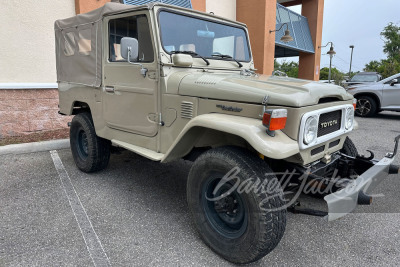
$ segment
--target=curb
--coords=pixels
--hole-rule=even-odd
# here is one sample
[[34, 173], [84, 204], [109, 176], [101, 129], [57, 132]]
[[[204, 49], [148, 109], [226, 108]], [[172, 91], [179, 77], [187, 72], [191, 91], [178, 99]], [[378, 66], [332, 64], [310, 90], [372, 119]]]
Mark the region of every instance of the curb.
[[65, 149], [70, 147], [70, 144], [69, 139], [61, 139], [59, 140], [55, 140], [39, 142], [38, 142], [19, 144], [8, 145], [0, 147], [0, 155], [4, 155], [13, 154], [15, 155], [28, 153], [41, 152], [48, 151], [52, 150]]

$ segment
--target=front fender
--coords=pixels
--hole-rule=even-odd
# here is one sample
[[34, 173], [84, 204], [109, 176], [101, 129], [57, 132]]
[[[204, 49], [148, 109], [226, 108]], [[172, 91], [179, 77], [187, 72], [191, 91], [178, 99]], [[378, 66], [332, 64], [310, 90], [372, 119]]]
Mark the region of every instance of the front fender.
[[262, 124], [261, 120], [252, 118], [248, 118], [222, 114], [204, 114], [191, 119], [186, 125], [176, 140], [167, 152], [161, 162], [168, 162], [186, 155], [192, 150], [196, 141], [203, 133], [205, 129], [210, 129], [226, 133], [240, 137], [247, 141], [254, 149], [264, 156], [275, 159], [284, 159], [299, 153], [299, 147], [297, 141], [290, 138], [281, 131], [277, 131], [274, 137], [269, 136], [266, 132], [266, 128]]

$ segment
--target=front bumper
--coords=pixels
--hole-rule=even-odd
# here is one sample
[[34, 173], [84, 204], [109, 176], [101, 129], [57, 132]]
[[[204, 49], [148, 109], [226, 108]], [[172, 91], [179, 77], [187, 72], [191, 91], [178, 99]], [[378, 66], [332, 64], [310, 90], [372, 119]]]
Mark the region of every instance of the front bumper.
[[358, 203], [359, 194], [363, 194], [367, 195], [395, 169], [398, 171], [398, 169], [392, 165], [396, 155], [400, 137], [400, 134], [395, 140], [395, 147], [393, 153], [389, 153], [377, 163], [370, 161], [373, 165], [359, 176], [359, 177], [342, 189], [324, 197], [324, 199], [328, 207], [328, 214], [324, 217], [329, 221], [331, 221], [340, 218], [353, 211], [356, 207]]

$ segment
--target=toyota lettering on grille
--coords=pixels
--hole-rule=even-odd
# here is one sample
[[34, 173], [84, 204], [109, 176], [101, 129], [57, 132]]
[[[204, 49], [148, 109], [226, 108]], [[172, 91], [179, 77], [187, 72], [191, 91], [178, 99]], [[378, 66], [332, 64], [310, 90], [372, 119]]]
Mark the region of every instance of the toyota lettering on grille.
[[338, 124], [338, 121], [336, 120], [330, 120], [332, 121], [324, 122], [320, 123], [321, 127], [321, 128], [325, 128], [333, 126]]

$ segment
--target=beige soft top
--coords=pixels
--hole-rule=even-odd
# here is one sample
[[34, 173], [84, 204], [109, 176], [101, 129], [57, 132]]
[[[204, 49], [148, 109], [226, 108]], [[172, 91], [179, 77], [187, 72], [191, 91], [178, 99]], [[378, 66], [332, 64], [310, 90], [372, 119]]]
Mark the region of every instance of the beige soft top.
[[57, 68], [57, 82], [67, 82], [86, 85], [98, 88], [101, 84], [102, 70], [101, 61], [102, 63], [102, 43], [103, 39], [101, 22], [104, 16], [146, 8], [151, 9], [154, 4], [150, 4], [138, 6], [127, 5], [111, 2], [106, 4], [102, 7], [87, 13], [78, 15], [70, 18], [55, 21], [56, 66]]
[[[202, 12], [156, 2], [138, 6], [120, 4], [120, 3], [109, 2], [102, 7], [87, 13], [78, 15], [70, 18], [55, 21], [56, 66], [57, 70], [57, 82], [65, 82], [90, 86], [95, 87], [101, 86], [102, 76], [103, 34], [102, 25], [102, 20], [104, 16], [143, 9], [153, 9], [154, 5], [184, 10], [196, 14], [205, 14]], [[245, 26], [244, 24], [213, 15], [208, 15], [216, 19], [221, 19], [236, 24]]]
[[[55, 30], [60, 30], [87, 24], [91, 23], [95, 23], [101, 20], [106, 15], [134, 10], [138, 9], [138, 6], [128, 5], [112, 2], [108, 2], [102, 7], [91, 11], [87, 13], [77, 15], [69, 18], [58, 20], [55, 23]], [[142, 7], [144, 6], [139, 6]]]

